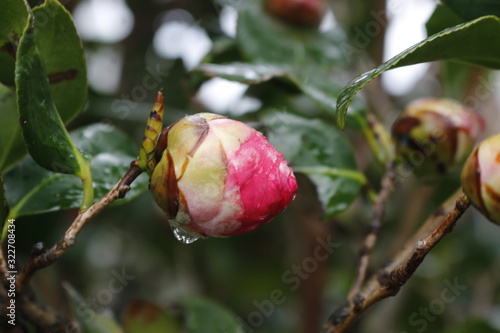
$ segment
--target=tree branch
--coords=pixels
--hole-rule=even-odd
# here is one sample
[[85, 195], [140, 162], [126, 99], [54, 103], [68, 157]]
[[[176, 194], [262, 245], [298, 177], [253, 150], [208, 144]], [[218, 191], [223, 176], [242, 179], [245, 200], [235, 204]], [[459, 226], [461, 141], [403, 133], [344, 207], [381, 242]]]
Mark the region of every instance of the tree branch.
[[50, 249], [45, 251], [43, 250], [33, 256], [25, 266], [23, 270], [18, 276], [16, 287], [17, 293], [21, 293], [23, 289], [28, 283], [34, 273], [38, 270], [52, 264], [69, 248], [75, 244], [77, 236], [84, 226], [107, 206], [116, 200], [125, 196], [126, 192], [130, 189], [130, 184], [143, 172], [137, 165], [136, 161], [134, 161], [127, 172], [117, 184], [105, 195], [94, 204], [86, 210], [80, 212], [76, 218], [67, 230], [62, 238]]
[[386, 204], [390, 195], [393, 191], [394, 187], [394, 180], [395, 176], [393, 170], [392, 171], [393, 163], [387, 161], [384, 175], [381, 182], [381, 188], [379, 193], [376, 198], [374, 206], [374, 216], [370, 224], [369, 231], [365, 239], [363, 247], [361, 251], [360, 260], [356, 279], [348, 295], [348, 298], [351, 303], [354, 303], [355, 297], [358, 293], [366, 277], [366, 273], [368, 268], [370, 256], [376, 244], [382, 225]]
[[359, 293], [355, 295], [356, 302], [348, 305], [332, 314], [327, 322], [324, 326], [326, 332], [331, 333], [339, 333], [346, 332], [370, 306], [389, 296], [395, 296], [420, 265], [429, 251], [447, 234], [452, 231], [457, 221], [470, 205], [468, 198], [460, 191], [459, 191], [452, 196], [441, 206], [436, 209], [434, 213], [424, 224], [414, 236], [408, 241], [406, 246], [393, 258], [389, 265], [382, 269], [371, 277], [364, 285]]

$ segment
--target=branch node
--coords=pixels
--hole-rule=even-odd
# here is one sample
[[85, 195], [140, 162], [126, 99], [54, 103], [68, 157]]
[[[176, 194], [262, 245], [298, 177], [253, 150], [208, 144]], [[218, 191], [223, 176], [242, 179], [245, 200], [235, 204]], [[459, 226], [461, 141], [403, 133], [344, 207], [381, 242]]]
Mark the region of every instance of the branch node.
[[417, 250], [421, 250], [425, 248], [426, 242], [426, 240], [424, 239], [420, 239], [416, 244], [416, 248]]
[[65, 243], [66, 247], [72, 247], [76, 242], [76, 238], [72, 237], [65, 239]]
[[44, 249], [44, 244], [43, 242], [39, 242], [32, 246], [31, 253], [32, 258], [38, 257], [45, 253], [46, 251], [45, 247]]
[[354, 311], [358, 312], [362, 310], [365, 299], [364, 297], [359, 294], [357, 294], [353, 297]]
[[333, 312], [328, 319], [328, 321], [324, 328], [327, 328], [332, 326], [334, 327], [342, 323], [349, 315], [349, 306], [350, 305], [346, 304], [345, 305], [338, 309]]
[[119, 191], [118, 198], [122, 199], [123, 198], [124, 198], [126, 194], [131, 188], [129, 185], [121, 185], [118, 190]]
[[389, 273], [385, 270], [380, 270], [377, 275], [377, 280], [379, 284], [379, 285], [384, 286], [388, 284], [390, 279], [390, 277]]

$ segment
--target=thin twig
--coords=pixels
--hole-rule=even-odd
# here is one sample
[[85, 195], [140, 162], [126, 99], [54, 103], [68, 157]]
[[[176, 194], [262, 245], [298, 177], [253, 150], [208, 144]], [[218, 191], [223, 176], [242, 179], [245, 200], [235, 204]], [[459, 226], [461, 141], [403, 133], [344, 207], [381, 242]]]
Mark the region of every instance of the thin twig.
[[26, 296], [21, 298], [21, 304], [19, 305], [24, 315], [28, 319], [33, 323], [36, 323], [37, 327], [45, 328], [51, 332], [64, 332], [64, 328], [60, 316], [47, 310], [36, 301], [30, 299]]
[[107, 206], [116, 200], [125, 196], [126, 192], [130, 189], [130, 184], [143, 172], [134, 161], [128, 171], [116, 185], [103, 197], [85, 211], [81, 211], [67, 230], [64, 236], [50, 249], [32, 257], [30, 261], [28, 261], [23, 270], [18, 277], [16, 287], [17, 292], [20, 293], [36, 271], [50, 265], [56, 261], [67, 249], [75, 244], [77, 236], [84, 226]]
[[394, 181], [395, 175], [392, 168], [394, 163], [387, 161], [384, 175], [382, 178], [380, 191], [376, 198], [374, 205], [374, 216], [370, 224], [369, 232], [366, 237], [360, 255], [360, 262], [358, 268], [356, 279], [348, 295], [349, 302], [353, 303], [362, 285], [365, 280], [371, 254], [376, 243], [381, 230], [386, 204], [394, 188]]
[[451, 232], [457, 221], [470, 205], [468, 198], [460, 191], [452, 196], [449, 200], [439, 207], [420, 229], [407, 243], [404, 249], [393, 258], [389, 265], [375, 274], [364, 284], [356, 298], [355, 304], [350, 304], [331, 315], [328, 321], [324, 326], [326, 332], [331, 333], [339, 333], [346, 332], [370, 306], [389, 296], [395, 296], [420, 265], [429, 251], [447, 234]]

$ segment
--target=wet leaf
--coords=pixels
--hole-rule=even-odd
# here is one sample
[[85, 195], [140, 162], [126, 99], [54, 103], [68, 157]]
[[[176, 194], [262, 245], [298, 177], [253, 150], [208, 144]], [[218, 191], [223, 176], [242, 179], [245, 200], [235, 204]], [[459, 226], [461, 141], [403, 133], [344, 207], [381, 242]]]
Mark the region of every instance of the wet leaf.
[[36, 20], [33, 33], [36, 45], [45, 68], [50, 85], [50, 90], [53, 101], [64, 123], [68, 123], [83, 109], [87, 96], [87, 76], [85, 58], [81, 43], [70, 13], [56, 0], [45, 0], [43, 5], [33, 8], [33, 14]]
[[316, 186], [319, 198], [322, 203], [326, 217], [330, 217], [346, 209], [356, 198], [361, 187], [365, 182], [364, 176], [357, 168], [353, 149], [346, 138], [336, 129], [319, 120], [313, 120], [307, 119], [283, 112], [274, 112], [265, 116], [263, 120], [264, 124], [268, 130], [267, 135], [270, 142], [285, 155], [285, 159], [289, 162], [295, 171], [306, 174]]
[[19, 124], [19, 117], [15, 100], [16, 96], [14, 90], [5, 86], [0, 83], [0, 106], [2, 121], [2, 128], [0, 131], [0, 173], [4, 173], [20, 160], [26, 154], [26, 150], [21, 132], [21, 128]]
[[29, 153], [35, 162], [48, 170], [63, 173], [79, 175], [87, 168], [87, 164], [73, 144], [52, 100], [47, 73], [38, 49], [31, 35], [36, 32], [32, 17], [20, 42], [16, 70], [16, 88], [18, 105], [23, 136]]
[[[26, 154], [19, 123], [19, 117], [15, 103], [15, 97], [9, 97], [12, 93], [7, 90], [15, 84], [14, 78], [16, 51], [19, 58], [19, 70], [31, 69], [30, 49], [35, 49], [35, 57], [39, 58], [45, 71], [35, 70], [34, 74], [43, 80], [43, 76], [49, 79], [50, 95], [46, 95], [48, 99], [45, 103], [50, 103], [50, 96], [64, 123], [70, 122], [83, 108], [87, 93], [86, 70], [85, 62], [80, 41], [70, 15], [59, 2], [52, 0], [46, 1], [43, 5], [33, 9], [34, 24], [27, 37], [23, 47], [20, 54], [17, 46], [27, 22], [28, 15], [24, 2], [17, 0], [4, 0], [2, 4], [2, 10], [0, 14], [0, 75], [0, 81], [7, 85], [0, 87], [0, 106], [5, 123], [4, 129], [0, 137], [0, 171], [7, 171]], [[28, 81], [20, 77], [22, 95]], [[31, 98], [31, 93], [39, 95], [42, 90], [38, 89], [38, 92], [34, 91], [29, 93], [25, 98]], [[19, 102], [25, 107], [25, 99]]]
[[347, 111], [352, 100], [358, 91], [363, 88], [366, 84], [386, 71], [395, 68], [420, 63], [441, 60], [458, 60], [493, 68], [500, 68], [500, 19], [493, 16], [486, 16], [445, 30], [433, 35], [409, 48], [386, 62], [380, 66], [362, 74], [349, 83], [338, 96], [336, 116], [338, 125], [344, 129]]
[[[11, 213], [17, 216], [28, 215], [79, 207], [83, 197], [83, 193], [80, 181], [74, 176], [51, 172], [38, 166], [29, 156], [19, 165], [5, 175], [5, 184], [8, 202], [12, 209]], [[128, 137], [117, 129], [107, 124], [93, 124], [70, 133], [77, 147], [90, 153], [92, 157], [91, 164], [91, 170], [96, 200], [106, 194], [128, 170], [131, 161], [135, 160], [138, 149]], [[112, 204], [116, 205], [130, 201], [148, 189], [148, 177], [142, 175], [131, 185], [131, 189], [123, 199], [117, 200]]]

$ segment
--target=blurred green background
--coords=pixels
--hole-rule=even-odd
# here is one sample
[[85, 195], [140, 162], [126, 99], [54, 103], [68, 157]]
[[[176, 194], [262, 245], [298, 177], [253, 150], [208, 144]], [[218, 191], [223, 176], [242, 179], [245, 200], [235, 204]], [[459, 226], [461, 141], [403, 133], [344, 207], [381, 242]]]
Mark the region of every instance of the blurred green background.
[[[115, 273], [124, 271], [133, 278], [102, 307], [98, 304], [91, 309], [104, 315], [110, 309], [119, 320], [128, 303], [139, 298], [170, 308], [189, 295], [203, 295], [217, 302], [247, 323], [247, 332], [318, 332], [330, 314], [344, 303], [356, 271], [359, 250], [367, 231], [372, 209], [363, 193], [344, 213], [325, 220], [313, 185], [307, 177], [299, 174], [299, 193], [292, 205], [271, 223], [251, 233], [224, 239], [212, 238], [185, 245], [175, 239], [163, 214], [147, 192], [126, 205], [106, 209], [83, 230], [76, 244], [56, 263], [35, 275], [33, 288], [44, 304], [70, 316], [61, 281], [68, 281], [86, 300], [103, 295]], [[248, 56], [234, 40], [238, 1], [176, 0], [74, 0], [63, 3], [73, 15], [84, 46], [88, 66], [89, 94], [86, 108], [69, 126], [69, 130], [97, 122], [109, 123], [126, 132], [139, 149], [147, 116], [160, 88], [165, 96], [166, 125], [192, 112], [212, 111], [245, 121], [264, 131], [261, 110], [289, 110], [334, 124], [333, 116], [324, 112], [288, 82], [273, 80], [248, 87], [221, 82], [214, 88], [207, 84], [210, 78], [192, 69], [202, 62], [223, 63], [248, 60]], [[355, 332], [500, 332], [500, 230], [471, 208], [459, 222], [455, 230], [434, 249], [397, 297], [385, 300], [371, 309], [357, 327]], [[454, 97], [465, 103], [471, 100], [487, 120], [489, 133], [498, 132], [497, 90], [498, 76], [478, 67], [452, 63], [433, 63], [412, 74], [414, 82], [406, 91], [390, 91], [390, 85], [399, 86], [398, 81], [374, 81], [364, 92], [361, 109], [376, 113], [387, 128], [407, 102], [417, 97], [438, 96]], [[340, 88], [356, 75], [377, 65], [386, 59], [390, 25], [411, 12], [411, 6], [402, 9], [390, 1], [329, 1], [327, 28], [339, 36], [339, 44], [329, 46], [338, 51], [339, 62], [335, 80]], [[373, 257], [370, 273], [389, 259], [433, 209], [458, 187], [458, 178], [450, 177], [431, 184], [421, 184], [411, 175], [398, 185], [390, 200], [383, 229]], [[16, 224], [18, 256], [21, 262], [29, 257], [31, 246], [42, 240], [48, 247], [60, 238], [77, 213], [73, 210], [19, 218]], [[376, 189], [383, 169], [374, 159], [362, 135], [351, 127], [345, 133], [355, 148], [358, 165]], [[326, 261], [317, 261], [315, 266], [305, 266], [319, 244], [329, 238], [337, 246]], [[452, 302], [444, 302], [441, 292], [455, 281], [465, 287]], [[492, 88], [485, 98], [473, 99], [485, 79]], [[418, 25], [410, 26], [406, 36], [412, 36], [411, 29], [424, 31], [425, 18]], [[276, 290], [282, 292], [279, 304], [269, 302]], [[379, 21], [372, 13], [384, 13]], [[431, 14], [435, 4], [428, 4]]]

